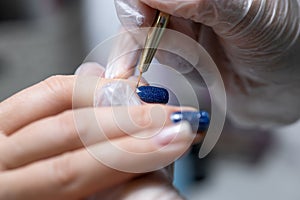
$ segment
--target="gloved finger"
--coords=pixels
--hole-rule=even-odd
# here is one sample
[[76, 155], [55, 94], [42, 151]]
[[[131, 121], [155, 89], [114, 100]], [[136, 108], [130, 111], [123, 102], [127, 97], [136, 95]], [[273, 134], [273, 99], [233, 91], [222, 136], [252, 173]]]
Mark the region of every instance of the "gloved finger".
[[[139, 48], [142, 48], [145, 42], [147, 35], [148, 30], [140, 28], [146, 27], [150, 27], [154, 21], [155, 15], [157, 11], [149, 7], [142, 3], [138, 0], [124, 1], [126, 0], [115, 0], [116, 7], [119, 18], [121, 22], [125, 29], [129, 31], [133, 37], [137, 44], [139, 44]], [[167, 28], [175, 30], [180, 32], [196, 40], [199, 38], [199, 30], [202, 24], [198, 24], [190, 20], [186, 20], [175, 16], [171, 16], [170, 21]], [[192, 66], [183, 58], [179, 56], [158, 51], [156, 57], [162, 64], [166, 64], [181, 73], [187, 73], [192, 71]], [[124, 72], [122, 62], [120, 62], [119, 69]], [[137, 58], [131, 63], [136, 63], [138, 58]], [[144, 19], [139, 22], [137, 22], [139, 18]], [[135, 33], [139, 31], [135, 29], [140, 29], [140, 33]], [[121, 45], [116, 45], [118, 49]], [[123, 48], [127, 48], [125, 47], [121, 46]], [[130, 58], [130, 56], [127, 57]]]
[[[282, 55], [294, 44], [299, 34], [299, 2], [294, 0], [279, 1], [247, 0], [234, 0], [229, 2], [224, 0], [192, 0], [188, 1], [180, 0], [140, 0], [144, 3], [152, 7], [182, 18], [188, 19], [212, 27], [215, 32], [222, 38], [222, 46], [225, 50], [226, 55], [235, 67], [241, 66], [245, 68], [236, 70], [242, 70], [237, 73], [254, 78], [260, 73], [251, 74], [249, 68], [264, 69], [268, 67], [273, 68], [282, 60]], [[270, 59], [265, 59], [267, 57]]]
[[[115, 0], [115, 5], [119, 19], [121, 23], [126, 30], [134, 30], [138, 28], [147, 27], [152, 27], [157, 12], [154, 8], [156, 7], [150, 7], [143, 3], [139, 0]], [[180, 26], [181, 32], [195, 39], [197, 38], [197, 33], [199, 26], [194, 22], [190, 20], [186, 20], [179, 17], [171, 16], [168, 28], [176, 30]]]
[[[273, 68], [279, 63], [282, 56], [289, 47], [294, 44], [298, 36], [299, 22], [299, 3], [293, 0], [279, 1], [270, 1], [236, 0], [232, 1], [206, 0], [192, 0], [188, 1], [176, 0], [140, 0], [144, 3], [153, 8], [158, 9], [178, 17], [202, 23], [213, 28], [215, 32], [225, 40], [220, 41], [223, 48], [225, 48], [225, 52], [228, 60], [230, 60], [231, 67], [240, 68], [244, 67], [244, 69], [236, 69], [239, 73], [254, 79], [262, 73], [256, 73], [249, 69], [254, 67], [259, 68], [264, 68], [269, 67]], [[265, 59], [266, 56], [273, 60], [271, 64], [269, 59]], [[182, 26], [183, 22], [177, 24], [177, 27]], [[267, 77], [262, 77], [261, 80], [263, 80]], [[282, 17], [273, 17], [277, 15]]]
[[115, 43], [110, 53], [107, 66], [106, 65], [105, 77], [110, 79], [115, 78], [123, 78], [125, 79], [133, 75], [135, 71], [135, 67], [137, 64], [141, 46], [137, 41], [130, 33], [125, 31], [126, 30], [121, 29], [119, 34], [120, 35], [116, 37], [116, 39]]
[[238, 24], [245, 16], [248, 12], [252, 4], [257, 4], [253, 6], [260, 5], [260, 1], [244, 0], [234, 0], [229, 2], [224, 0], [225, 1], [215, 0], [191, 0], [187, 1], [183, 0], [140, 0], [144, 3], [151, 7], [165, 12], [170, 14], [174, 16], [180, 17], [198, 22], [213, 27], [221, 25], [225, 26], [229, 29]]
[[144, 37], [139, 34], [132, 34], [129, 32], [137, 28], [144, 27], [150, 27], [152, 24], [156, 15], [156, 11], [142, 3], [138, 0], [115, 0], [115, 5], [119, 19], [125, 29], [121, 31], [130, 31], [128, 32], [123, 34], [116, 43], [111, 53], [105, 76], [107, 78], [127, 78], [133, 75], [143, 46], [145, 42], [146, 34], [141, 34], [145, 36]]
[[156, 11], [152, 8], [143, 3], [139, 0], [115, 0], [115, 5], [119, 19], [123, 26], [127, 29], [135, 29], [141, 27], [149, 27], [152, 25], [156, 15]]
[[[106, 189], [119, 184], [137, 175], [118, 171], [115, 169], [128, 169], [132, 173], [141, 173], [160, 169], [165, 165], [175, 160], [185, 152], [194, 138], [189, 125], [185, 122], [166, 128], [160, 131], [158, 135], [145, 139], [139, 139], [131, 137], [126, 137], [95, 145], [90, 148], [89, 152], [85, 149], [74, 151], [58, 157], [52, 158], [15, 170], [9, 171], [0, 175], [3, 185], [0, 192], [1, 199], [7, 199], [7, 195], [13, 199], [49, 199], [78, 199], [83, 198], [97, 191]], [[106, 166], [103, 162], [109, 165], [112, 163], [120, 168], [113, 169]], [[141, 135], [151, 135], [151, 130], [141, 132]], [[113, 148], [115, 146], [120, 148]]]
[[87, 76], [91, 76], [104, 77], [105, 72], [105, 68], [97, 63], [85, 63], [78, 67], [76, 71], [75, 70], [75, 75]]

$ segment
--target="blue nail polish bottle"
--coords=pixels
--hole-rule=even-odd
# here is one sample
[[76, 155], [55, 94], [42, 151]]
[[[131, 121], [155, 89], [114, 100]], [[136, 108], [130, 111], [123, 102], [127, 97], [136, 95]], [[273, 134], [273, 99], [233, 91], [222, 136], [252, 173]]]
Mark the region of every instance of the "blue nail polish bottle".
[[167, 90], [166, 89], [152, 86], [140, 86], [142, 87], [138, 87], [136, 92], [141, 99], [143, 101], [147, 103], [152, 103], [167, 104], [169, 100], [169, 94]]
[[210, 122], [210, 115], [205, 111], [194, 112], [190, 111], [186, 111], [182, 112], [176, 112], [171, 115], [171, 120], [173, 123], [177, 123], [181, 121], [187, 121], [191, 124], [193, 131], [202, 132], [206, 131], [208, 129]]

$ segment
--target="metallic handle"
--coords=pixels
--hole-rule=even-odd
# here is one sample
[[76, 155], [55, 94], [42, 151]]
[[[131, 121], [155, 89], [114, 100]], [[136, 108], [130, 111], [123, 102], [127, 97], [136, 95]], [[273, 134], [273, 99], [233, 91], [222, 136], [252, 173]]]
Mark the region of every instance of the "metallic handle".
[[138, 68], [141, 74], [147, 71], [153, 59], [158, 47], [164, 33], [166, 27], [169, 21], [170, 15], [162, 12], [159, 12], [156, 18], [156, 20], [153, 26], [149, 31], [145, 42], [144, 48], [142, 52], [138, 67]]

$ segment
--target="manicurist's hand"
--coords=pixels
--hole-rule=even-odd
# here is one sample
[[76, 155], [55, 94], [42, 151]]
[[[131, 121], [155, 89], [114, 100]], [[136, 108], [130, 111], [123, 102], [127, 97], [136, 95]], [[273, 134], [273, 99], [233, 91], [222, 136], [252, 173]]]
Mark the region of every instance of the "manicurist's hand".
[[[300, 13], [299, 0], [285, 0], [279, 1], [269, 0], [158, 0], [115, 0], [116, 7], [121, 21], [125, 28], [131, 29], [151, 26], [157, 9], [172, 15], [168, 28], [181, 32], [198, 42], [207, 50], [217, 65], [224, 81], [228, 98], [228, 112], [230, 117], [241, 125], [260, 126], [269, 128], [294, 122], [299, 119], [300, 102], [299, 98], [300, 70], [299, 66], [300, 60], [299, 54], [300, 46], [299, 32], [300, 28]], [[129, 65], [115, 66], [109, 70], [111, 77], [117, 77], [122, 76], [134, 66], [136, 57], [132, 55], [125, 63]], [[160, 62], [165, 63], [174, 68], [181, 67], [185, 63], [173, 55], [161, 51], [157, 56]], [[143, 46], [139, 40], [128, 38], [126, 42], [122, 41], [123, 47], [129, 49], [128, 44]], [[182, 49], [182, 44], [177, 41], [173, 41], [174, 49]], [[191, 49], [189, 54], [198, 54]], [[181, 44], [176, 47], [176, 43]]]
[[[90, 67], [81, 68], [80, 76], [54, 76], [20, 92], [4, 101], [0, 105], [0, 199], [81, 199], [97, 193], [102, 193], [103, 197], [113, 188], [120, 198], [126, 194], [140, 197], [142, 189], [152, 188], [150, 197], [163, 191], [167, 192], [166, 197], [179, 197], [167, 176], [159, 175], [162, 171], [148, 174], [143, 178], [143, 173], [159, 170], [171, 163], [184, 153], [195, 139], [190, 123], [178, 120], [178, 111], [195, 112], [190, 108], [182, 108], [166, 106], [161, 104], [148, 104], [142, 103], [131, 106], [118, 106], [114, 107], [104, 106], [103, 101], [108, 93], [101, 91], [109, 91], [109, 87], [116, 84], [133, 91], [136, 83], [124, 80], [111, 80], [88, 75], [92, 74], [100, 76], [104, 71], [96, 65]], [[118, 99], [140, 98], [132, 93], [127, 97], [128, 92], [117, 94]], [[150, 92], [147, 96], [151, 98]]]

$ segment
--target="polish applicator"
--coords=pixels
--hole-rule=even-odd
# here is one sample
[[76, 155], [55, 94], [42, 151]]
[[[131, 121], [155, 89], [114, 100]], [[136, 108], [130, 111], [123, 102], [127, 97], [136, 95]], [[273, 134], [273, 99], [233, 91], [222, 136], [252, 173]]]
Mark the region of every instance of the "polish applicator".
[[138, 88], [142, 77], [142, 74], [147, 71], [148, 71], [150, 65], [154, 57], [162, 37], [169, 21], [170, 17], [170, 15], [160, 11], [157, 11], [157, 14], [153, 25], [150, 29], [147, 36], [144, 47], [142, 51], [138, 66], [139, 71], [139, 75], [137, 85]]

